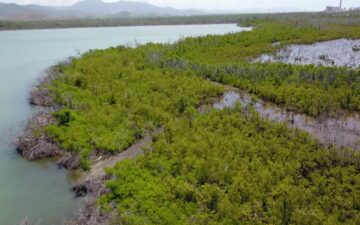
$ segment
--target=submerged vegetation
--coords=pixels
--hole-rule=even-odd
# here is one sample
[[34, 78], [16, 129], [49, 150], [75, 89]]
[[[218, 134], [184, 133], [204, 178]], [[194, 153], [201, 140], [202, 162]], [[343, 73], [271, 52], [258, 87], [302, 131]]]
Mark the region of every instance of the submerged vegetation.
[[287, 14], [242, 18], [241, 24], [255, 27], [253, 31], [224, 35], [185, 39], [173, 44], [150, 44], [133, 48], [118, 47], [105, 50], [91, 51], [65, 65], [60, 65], [61, 76], [54, 78], [50, 84], [44, 84], [39, 89], [46, 89], [54, 105], [61, 107], [52, 114], [56, 122], [44, 128], [46, 136], [65, 150], [77, 154], [84, 169], [90, 169], [93, 154], [114, 154], [122, 151], [152, 131], [161, 127], [163, 131], [155, 136], [152, 144], [144, 149], [144, 156], [118, 163], [115, 168], [108, 169], [107, 192], [100, 197], [98, 202], [103, 214], [115, 214], [112, 223], [117, 224], [353, 224], [360, 224], [360, 155], [349, 149], [340, 150], [322, 146], [305, 132], [261, 119], [250, 105], [245, 108], [239, 105], [233, 109], [217, 110], [211, 108], [204, 113], [198, 112], [198, 107], [209, 103], [223, 92], [222, 86], [211, 81], [235, 86], [290, 109], [316, 116], [330, 115], [335, 116], [343, 110], [360, 110], [360, 73], [358, 69], [339, 68], [335, 67], [297, 66], [278, 63], [272, 64], [251, 63], [254, 58], [264, 53], [272, 53], [289, 44], [306, 43], [342, 38], [360, 38], [360, 13], [348, 15]]

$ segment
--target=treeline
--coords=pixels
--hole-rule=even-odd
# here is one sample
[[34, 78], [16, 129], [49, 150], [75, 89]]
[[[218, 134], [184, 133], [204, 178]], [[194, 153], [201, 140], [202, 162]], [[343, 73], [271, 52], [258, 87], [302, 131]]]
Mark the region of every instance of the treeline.
[[199, 16], [167, 17], [143, 17], [135, 18], [137, 17], [123, 18], [97, 18], [75, 19], [53, 20], [44, 20], [22, 21], [0, 21], [0, 30], [32, 29], [64, 28], [91, 27], [107, 27], [130, 26], [164, 25], [177, 25], [200, 24], [212, 24], [235, 23], [239, 23], [239, 15], [208, 15], [204, 16]]
[[[288, 21], [297, 21], [298, 26], [305, 24], [320, 28], [325, 27], [324, 24], [335, 23], [339, 25], [356, 25], [360, 23], [360, 14], [358, 10], [353, 12], [339, 13], [332, 14], [330, 13], [286, 13], [264, 14], [237, 14], [215, 15], [182, 16], [164, 17], [142, 17], [96, 18], [72, 19], [58, 19], [40, 20], [18, 21], [12, 21], [0, 20], [0, 30], [34, 29], [67, 28], [90, 27], [107, 27], [153, 25], [176, 25], [199, 24], [214, 24], [239, 23], [243, 26], [254, 26], [257, 21], [264, 20], [277, 20], [281, 22]], [[350, 19], [347, 15], [351, 15]]]

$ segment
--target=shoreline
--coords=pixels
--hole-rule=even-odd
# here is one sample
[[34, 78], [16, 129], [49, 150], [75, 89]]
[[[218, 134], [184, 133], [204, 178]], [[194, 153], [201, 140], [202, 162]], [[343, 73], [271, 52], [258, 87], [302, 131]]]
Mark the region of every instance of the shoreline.
[[78, 216], [72, 220], [65, 218], [65, 225], [77, 225], [104, 224], [110, 219], [109, 215], [105, 216], [102, 214], [96, 204], [97, 198], [106, 192], [105, 181], [109, 178], [104, 169], [108, 167], [113, 167], [116, 163], [126, 159], [130, 159], [143, 154], [142, 148], [151, 142], [154, 135], [158, 134], [162, 131], [160, 128], [146, 135], [133, 144], [124, 151], [111, 155], [106, 155], [102, 154], [93, 161], [90, 170], [85, 171], [80, 168], [79, 156], [74, 153], [71, 153], [63, 149], [46, 135], [45, 127], [56, 122], [55, 118], [50, 114], [61, 109], [62, 105], [57, 105], [52, 99], [49, 91], [45, 86], [49, 84], [55, 79], [61, 76], [60, 65], [65, 63], [60, 63], [48, 69], [45, 75], [30, 93], [29, 103], [37, 107], [41, 107], [41, 110], [33, 115], [28, 120], [23, 130], [22, 135], [18, 137], [16, 144], [16, 151], [24, 158], [30, 161], [34, 161], [48, 159], [53, 159], [59, 169], [66, 169], [77, 174], [71, 185], [72, 187], [70, 191], [74, 193], [74, 198], [85, 198], [85, 204], [78, 209]]
[[42, 159], [60, 157], [56, 164], [61, 168], [72, 169], [79, 169], [79, 163], [74, 154], [69, 153], [62, 149], [46, 135], [45, 127], [52, 124], [55, 124], [56, 120], [51, 114], [56, 111], [60, 110], [62, 106], [55, 103], [51, 97], [50, 92], [45, 86], [50, 84], [55, 79], [61, 76], [60, 69], [61, 65], [65, 65], [69, 61], [65, 61], [49, 68], [46, 72], [45, 76], [39, 80], [38, 84], [33, 89], [30, 93], [29, 100], [29, 104], [40, 108], [39, 112], [35, 113], [27, 122], [23, 130], [23, 134], [18, 137], [16, 150], [23, 157], [30, 161]]
[[360, 151], [360, 145], [358, 142], [360, 139], [360, 114], [355, 111], [343, 111], [335, 117], [325, 116], [314, 117], [303, 113], [289, 110], [282, 106], [262, 99], [261, 98], [252, 96], [252, 94], [242, 89], [231, 86], [226, 86], [224, 95], [213, 104], [213, 107], [221, 110], [225, 108], [232, 108], [239, 102], [243, 107], [252, 106], [263, 119], [281, 123], [286, 123], [289, 129], [299, 129], [309, 134], [325, 147], [333, 146], [340, 150], [344, 148], [350, 148], [356, 151]]
[[55, 27], [35, 28], [29, 28], [9, 29], [0, 29], [0, 34], [1, 32], [12, 31], [23, 31], [44, 30], [51, 30], [72, 29], [82, 29], [109, 28], [119, 28], [140, 27], [144, 27], [165, 26], [184, 26], [211, 25], [231, 25], [242, 26], [235, 22], [219, 22], [215, 23], [189, 23], [169, 24], [150, 24], [130, 25], [120, 25], [116, 26], [112, 25], [106, 26], [81, 26], [61, 27]]
[[[331, 110], [348, 108], [351, 103], [338, 106], [338, 98], [328, 99], [339, 92], [329, 92], [326, 85], [319, 82], [319, 90], [310, 85], [309, 92], [324, 91], [324, 95], [307, 95], [297, 87], [307, 87], [306, 83], [296, 82], [292, 67], [252, 67], [246, 58], [264, 50], [263, 46], [273, 50], [271, 41], [253, 40], [251, 33], [245, 39], [229, 36], [222, 38], [210, 37], [205, 41], [199, 39], [164, 48], [153, 47], [133, 49], [113, 48], [98, 54], [79, 55], [80, 59], [74, 58], [51, 67], [30, 93], [29, 103], [40, 110], [29, 118], [17, 143], [17, 152], [28, 161], [51, 158], [54, 168], [65, 169], [75, 175], [71, 180], [58, 180], [67, 187], [58, 186], [71, 197], [71, 193], [82, 203], [69, 209], [71, 213], [61, 216], [66, 225], [109, 224], [125, 215], [130, 207], [120, 205], [128, 199], [127, 193], [134, 196], [134, 209], [148, 204], [153, 209], [178, 198], [183, 210], [188, 206], [195, 207], [193, 212], [209, 217], [213, 215], [231, 219], [235, 214], [226, 214], [228, 210], [216, 211], [220, 200], [242, 195], [238, 185], [244, 182], [251, 189], [257, 187], [255, 192], [244, 193], [244, 200], [234, 201], [229, 207], [262, 202], [265, 208], [259, 210], [265, 222], [268, 215], [280, 222], [281, 207], [290, 199], [296, 199], [295, 195], [314, 188], [314, 192], [297, 201], [288, 202], [305, 213], [313, 209], [311, 205], [324, 207], [319, 209], [319, 213], [340, 218], [337, 214], [327, 211], [327, 204], [321, 198], [342, 197], [341, 189], [344, 182], [349, 188], [358, 187], [349, 179], [357, 179], [353, 169], [359, 166], [355, 149], [333, 145], [326, 146], [322, 144], [318, 134], [309, 132], [318, 123], [327, 129], [331, 123]], [[346, 199], [354, 207], [338, 206], [345, 213], [353, 213], [357, 202], [352, 200], [358, 193], [350, 193]], [[357, 88], [359, 83], [346, 77], [334, 89], [340, 91], [350, 83]], [[145, 207], [137, 214], [130, 218], [153, 218], [152, 212]], [[337, 192], [323, 191], [329, 170], [335, 180], [329, 186]], [[277, 101], [278, 86], [286, 82], [284, 89], [282, 101]], [[54, 200], [57, 194], [49, 191], [54, 186], [52, 182], [42, 194], [50, 193], [48, 199]], [[321, 37], [316, 35], [300, 36], [301, 29], [295, 30], [301, 39], [308, 37], [312, 40]], [[270, 38], [278, 33], [272, 29], [264, 29]], [[264, 90], [254, 88], [263, 80], [270, 83], [263, 86]], [[186, 219], [194, 213], [182, 212], [179, 207], [179, 213]], [[317, 101], [302, 104], [298, 103], [311, 97]], [[349, 130], [347, 124], [336, 124], [337, 128]], [[236, 75], [246, 74], [250, 76], [237, 80]], [[294, 72], [309, 72], [309, 76], [317, 71], [298, 70]], [[246, 199], [250, 194], [259, 194], [252, 200]], [[165, 192], [174, 197], [167, 197], [159, 201]], [[173, 208], [167, 206], [168, 211], [169, 215], [174, 213]], [[255, 29], [255, 33], [262, 39], [262, 32]], [[329, 130], [323, 130], [326, 137], [331, 136]], [[291, 42], [293, 37], [285, 35], [280, 40], [288, 38]], [[234, 191], [228, 195], [228, 187], [233, 187]], [[287, 97], [300, 96], [295, 101]], [[62, 210], [50, 210], [58, 215]], [[267, 183], [256, 185], [265, 178]], [[219, 87], [212, 85], [217, 79]], [[357, 94], [354, 90], [349, 90], [349, 94]], [[234, 66], [226, 65], [234, 60]], [[311, 206], [305, 209], [303, 202]], [[344, 170], [346, 179], [341, 178]], [[246, 181], [247, 176], [255, 179]], [[156, 216], [163, 216], [160, 210]], [[341, 177], [336, 176], [340, 169]], [[311, 82], [319, 81], [314, 77]], [[245, 41], [244, 46], [237, 45]], [[329, 104], [320, 104], [322, 100]], [[158, 187], [152, 193], [152, 187]], [[123, 185], [133, 187], [126, 189]], [[313, 119], [306, 115], [313, 115]]]
[[[55, 79], [61, 76], [60, 64], [51, 67], [43, 78], [34, 89], [30, 93], [29, 103], [35, 106], [42, 107], [40, 111], [32, 116], [28, 121], [25, 127], [22, 135], [18, 138], [17, 149], [18, 153], [27, 160], [31, 161], [49, 158], [53, 159], [58, 158], [55, 163], [58, 165], [59, 169], [67, 169], [71, 171], [82, 170], [74, 182], [71, 190], [74, 194], [74, 198], [81, 198], [86, 197], [86, 202], [84, 206], [80, 208], [77, 218], [66, 222], [65, 225], [73, 225], [78, 224], [82, 225], [93, 224], [106, 224], [110, 217], [109, 215], [103, 215], [95, 202], [100, 196], [108, 191], [105, 186], [105, 181], [109, 178], [104, 169], [107, 167], [113, 167], [116, 163], [126, 159], [130, 159], [142, 154], [143, 147], [150, 143], [154, 135], [161, 133], [161, 128], [155, 131], [138, 140], [125, 150], [119, 153], [111, 155], [100, 154], [93, 158], [90, 171], [84, 171], [80, 168], [79, 157], [75, 154], [60, 148], [60, 146], [47, 137], [44, 128], [50, 124], [55, 124], [57, 120], [50, 114], [61, 109], [62, 105], [57, 105], [50, 96], [50, 92], [45, 86], [49, 84]], [[225, 87], [224, 94], [210, 104], [213, 109], [216, 104], [222, 104], [218, 101], [226, 97], [227, 92], [234, 90], [239, 91], [242, 90], [228, 85], [218, 84]], [[200, 110], [206, 106], [202, 105], [197, 109]], [[310, 135], [320, 141], [315, 135], [311, 134]], [[37, 131], [39, 135], [34, 135], [34, 131]]]
[[0, 20], [0, 31], [22, 30], [47, 29], [86, 28], [113, 27], [127, 27], [150, 26], [160, 26], [193, 25], [220, 24], [239, 24], [239, 17], [247, 18], [248, 14], [240, 15], [242, 14], [210, 14], [208, 15], [177, 16], [153, 17], [140, 17], [118, 18], [85, 18], [63, 19], [55, 19], [33, 20], [29, 21], [17, 20]]

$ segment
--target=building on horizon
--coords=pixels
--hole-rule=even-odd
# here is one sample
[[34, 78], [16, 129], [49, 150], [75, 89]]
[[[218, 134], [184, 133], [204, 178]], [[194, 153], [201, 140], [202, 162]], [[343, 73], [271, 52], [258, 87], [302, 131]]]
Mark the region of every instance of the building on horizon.
[[325, 12], [328, 12], [332, 13], [337, 12], [341, 12], [342, 10], [343, 9], [339, 6], [340, 7], [332, 6], [327, 6], [325, 10]]

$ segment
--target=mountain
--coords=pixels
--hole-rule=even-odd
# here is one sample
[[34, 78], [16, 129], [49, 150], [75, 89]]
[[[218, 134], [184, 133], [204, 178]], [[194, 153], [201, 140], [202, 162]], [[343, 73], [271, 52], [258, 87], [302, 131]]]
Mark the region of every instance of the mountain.
[[15, 4], [5, 4], [1, 3], [0, 6], [0, 19], [11, 19], [9, 20], [16, 19], [37, 19], [44, 18], [48, 17], [50, 11], [45, 10], [45, 7], [39, 7], [32, 5], [22, 6]]
[[173, 16], [192, 15], [201, 14], [201, 12], [194, 10], [179, 10], [168, 7], [160, 7], [152, 5], [148, 3], [141, 2], [121, 1], [111, 3], [107, 3], [100, 0], [84, 0], [71, 6], [63, 7], [49, 7], [37, 5], [20, 5], [12, 3], [8, 4], [4, 3], [0, 3], [0, 20], [30, 20], [53, 19], [81, 18], [86, 17], [99, 17], [110, 16], [114, 17], [118, 16], [122, 17], [149, 16]]
[[4, 3], [0, 3], [0, 20], [33, 20], [56, 19], [62, 19], [79, 18], [84, 17], [89, 15], [84, 14], [70, 10], [63, 10], [55, 8], [37, 5], [20, 5], [12, 3], [8, 4]]
[[162, 7], [158, 7], [147, 3], [140, 2], [120, 1], [111, 3], [107, 3], [100, 0], [86, 0], [77, 3], [69, 8], [73, 10], [86, 13], [91, 13], [97, 15], [110, 15], [125, 11], [135, 15], [157, 14], [160, 15], [182, 15], [186, 14], [186, 11], [177, 10], [172, 8], [166, 7], [167, 8]]
[[51, 7], [36, 5], [20, 5], [12, 3], [0, 3], [0, 20], [36, 20], [59, 19], [93, 18], [102, 18], [100, 17], [110, 18], [147, 17], [164, 16], [180, 16], [193, 15], [216, 14], [261, 13], [288, 12], [295, 12], [300, 10], [289, 8], [264, 9], [258, 8], [243, 10], [200, 10], [180, 10], [169, 7], [160, 7], [144, 2], [137, 2], [125, 0], [121, 0], [117, 2], [108, 3], [101, 0], [84, 0], [79, 2], [78, 2], [71, 6], [55, 7]]

